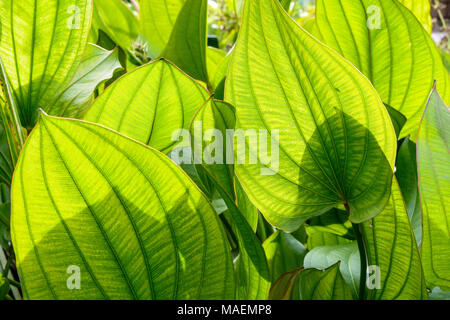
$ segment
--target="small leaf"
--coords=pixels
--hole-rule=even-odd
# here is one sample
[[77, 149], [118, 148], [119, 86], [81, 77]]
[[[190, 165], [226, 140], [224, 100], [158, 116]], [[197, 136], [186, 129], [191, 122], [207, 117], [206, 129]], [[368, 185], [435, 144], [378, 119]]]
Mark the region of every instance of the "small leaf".
[[237, 129], [248, 130], [263, 130], [272, 142], [272, 154], [276, 155], [279, 148], [279, 161], [273, 161], [276, 166], [268, 167], [264, 150], [249, 142], [250, 151], [245, 148], [246, 156], [252, 155], [258, 158], [255, 165], [248, 162], [235, 165], [236, 174], [251, 200], [271, 224], [286, 231], [294, 231], [306, 220], [347, 202], [351, 209], [350, 221], [361, 222], [377, 215], [383, 208], [389, 197], [396, 147], [396, 137], [388, 114], [377, 93], [366, 78], [348, 62], [307, 33], [290, 18], [277, 1], [271, 0], [246, 1], [243, 13], [243, 23], [228, 73], [225, 98], [237, 108]]
[[303, 266], [303, 260], [307, 251], [303, 244], [301, 243], [290, 234], [278, 230], [267, 239], [264, 241], [263, 246], [266, 256], [271, 274], [272, 284], [284, 273]]
[[339, 269], [344, 279], [351, 289], [353, 297], [357, 299], [359, 295], [360, 277], [360, 273], [361, 269], [360, 264], [360, 259], [358, 247], [356, 241], [350, 244], [331, 246], [325, 246], [317, 247], [306, 254], [304, 262], [304, 268], [307, 269], [312, 268], [320, 270], [325, 270], [340, 261], [340, 267]]
[[189, 124], [196, 111], [209, 97], [209, 93], [199, 84], [168, 61], [161, 59], [136, 69], [117, 80], [104, 91], [94, 102], [83, 119], [104, 125], [161, 151], [168, 153], [176, 142], [172, 138], [175, 131], [179, 129], [188, 129]]
[[[182, 170], [163, 154], [106, 128], [88, 122], [43, 116], [24, 147], [15, 173], [12, 194], [12, 236], [25, 297], [32, 299], [228, 299], [234, 298], [234, 284], [231, 255], [221, 223], [209, 202]], [[76, 285], [76, 276], [81, 276], [80, 290], [67, 290]]]
[[348, 219], [348, 215], [345, 211], [335, 208], [320, 216], [312, 218], [309, 223], [305, 225], [306, 231], [310, 234], [318, 232], [326, 232], [349, 239], [354, 240], [355, 238], [353, 231], [351, 222]]
[[121, 67], [118, 57], [118, 48], [109, 51], [95, 45], [88, 44], [86, 53], [71, 82], [66, 89], [59, 94], [54, 100], [48, 110], [49, 113], [54, 115], [78, 118], [82, 116], [85, 112], [92, 99], [94, 91], [100, 83], [112, 78], [114, 71]]
[[416, 145], [407, 138], [403, 142], [400, 148], [397, 156], [396, 171], [396, 176], [406, 207], [417, 242], [420, 246], [422, 235], [422, 215], [420, 206], [420, 202], [418, 190], [417, 165], [416, 158]]
[[444, 290], [450, 291], [450, 229], [449, 225], [450, 215], [450, 151], [449, 147], [450, 135], [450, 111], [440, 97], [435, 87], [431, 94], [421, 122], [417, 138], [417, 162], [420, 200], [423, 220], [422, 255], [422, 261], [428, 288], [438, 286]]

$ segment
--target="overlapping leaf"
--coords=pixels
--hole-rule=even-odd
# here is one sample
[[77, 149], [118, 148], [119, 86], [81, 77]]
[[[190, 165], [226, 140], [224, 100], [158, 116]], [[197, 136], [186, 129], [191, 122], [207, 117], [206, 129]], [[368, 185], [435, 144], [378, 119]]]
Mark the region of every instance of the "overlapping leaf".
[[450, 101], [450, 82], [448, 73], [444, 65], [434, 42], [413, 14], [396, 0], [319, 0], [317, 2], [316, 19], [323, 41], [336, 50], [351, 62], [370, 79], [385, 103], [402, 113], [408, 120], [401, 132], [400, 138], [412, 133], [414, 138], [417, 131], [419, 121], [435, 79], [438, 83], [438, 87], [443, 96], [444, 100]]
[[[226, 299], [234, 296], [232, 263], [228, 245], [218, 217], [205, 197], [184, 173], [168, 158], [157, 151], [100, 126], [85, 122], [43, 116], [26, 144], [18, 164], [12, 191], [12, 233], [19, 271], [25, 296], [34, 299], [98, 299]], [[72, 275], [76, 275], [76, 269], [80, 272], [82, 287], [78, 290], [68, 290]]]
[[22, 1], [2, 0], [0, 4], [0, 23], [2, 27], [0, 42], [0, 55], [3, 60], [20, 113], [23, 127], [32, 128], [37, 118], [38, 108], [49, 109], [55, 96], [61, 93], [71, 81], [82, 58], [86, 47], [92, 16], [92, 0], [50, 0]]
[[50, 114], [54, 115], [78, 118], [84, 114], [92, 99], [94, 91], [98, 85], [102, 82], [112, 78], [114, 71], [121, 67], [118, 57], [118, 50], [116, 49], [109, 51], [95, 45], [88, 44], [85, 55], [72, 80], [66, 89], [57, 95], [48, 110]]
[[450, 135], [450, 113], [448, 108], [434, 88], [430, 96], [429, 101], [423, 116], [417, 138], [417, 162], [420, 200], [422, 212], [423, 232], [421, 252], [423, 266], [427, 283], [430, 289], [437, 285], [444, 290], [450, 291], [450, 229], [449, 225], [450, 215], [450, 151], [449, 147]]
[[[273, 0], [246, 1], [243, 16], [243, 24], [228, 73], [225, 98], [237, 107], [237, 129], [267, 130], [267, 135], [274, 137], [274, 131], [279, 130], [279, 170], [267, 170], [267, 161], [262, 161], [260, 154], [258, 164], [236, 164], [236, 174], [249, 197], [271, 224], [283, 229], [293, 231], [308, 218], [318, 215], [343, 202], [349, 202], [352, 222], [361, 222], [378, 214], [383, 208], [388, 199], [396, 147], [394, 131], [388, 115], [378, 95], [367, 79], [347, 61], [311, 36], [297, 25], [284, 11], [278, 2]], [[262, 151], [250, 143], [250, 151], [246, 150], [248, 156]], [[271, 152], [278, 152], [275, 145]]]
[[85, 119], [93, 122], [102, 124], [127, 135], [159, 150], [167, 153], [174, 144], [173, 135], [178, 129], [187, 129], [191, 120], [195, 113], [209, 97], [208, 93], [203, 87], [172, 64], [165, 60], [158, 60], [134, 70], [113, 83], [105, 92], [96, 99], [86, 114]]

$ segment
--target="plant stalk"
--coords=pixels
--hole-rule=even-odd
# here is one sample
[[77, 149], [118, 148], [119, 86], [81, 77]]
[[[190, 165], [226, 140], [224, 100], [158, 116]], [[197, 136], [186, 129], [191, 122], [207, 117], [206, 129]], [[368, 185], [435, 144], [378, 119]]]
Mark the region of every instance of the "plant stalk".
[[[367, 257], [364, 239], [362, 234], [360, 230], [361, 224], [352, 224], [353, 230], [356, 238], [360, 257], [360, 274], [359, 297], [360, 300], [366, 300], [365, 292], [366, 294], [366, 288], [367, 266]], [[347, 202], [344, 205], [347, 212], [350, 216], [350, 208]]]

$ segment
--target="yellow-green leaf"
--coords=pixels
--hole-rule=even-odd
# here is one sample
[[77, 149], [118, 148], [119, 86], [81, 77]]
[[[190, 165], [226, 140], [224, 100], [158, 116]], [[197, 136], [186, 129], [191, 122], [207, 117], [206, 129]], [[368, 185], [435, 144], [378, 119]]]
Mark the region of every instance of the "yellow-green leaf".
[[352, 222], [361, 222], [377, 215], [384, 207], [389, 197], [396, 147], [396, 137], [388, 114], [377, 93], [368, 80], [353, 66], [334, 51], [325, 46], [295, 23], [276, 0], [257, 0], [246, 2], [243, 13], [243, 23], [227, 77], [225, 98], [237, 108], [237, 129], [248, 130], [267, 130], [267, 135], [272, 142], [272, 152], [277, 152], [276, 140], [279, 142], [279, 161], [269, 169], [261, 148], [251, 145], [250, 151], [246, 148], [246, 155], [258, 156], [257, 164], [235, 164], [236, 174], [251, 200], [272, 225], [288, 231], [294, 231], [306, 220], [343, 203], [349, 203]]
[[450, 111], [439, 95], [435, 87], [431, 94], [422, 119], [417, 139], [417, 162], [420, 200], [422, 212], [423, 228], [422, 246], [421, 247], [422, 261], [428, 288], [438, 286], [445, 291], [450, 291], [450, 229], [449, 225], [450, 215], [450, 151], [449, 147], [450, 135]]
[[[12, 235], [24, 296], [31, 299], [227, 299], [234, 298], [233, 272], [230, 252], [221, 223], [209, 202], [181, 169], [161, 153], [104, 127], [82, 121], [43, 116], [22, 151], [14, 178], [12, 192]], [[81, 281], [77, 290], [77, 275]]]

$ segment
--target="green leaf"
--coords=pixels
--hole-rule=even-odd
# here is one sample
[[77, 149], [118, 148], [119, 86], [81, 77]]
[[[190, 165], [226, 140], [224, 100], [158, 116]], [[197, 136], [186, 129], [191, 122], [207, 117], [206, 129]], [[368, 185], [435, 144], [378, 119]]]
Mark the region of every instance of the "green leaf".
[[231, 148], [227, 151], [227, 130], [235, 128], [235, 112], [234, 107], [227, 103], [215, 99], [211, 99], [198, 109], [191, 121], [190, 128], [195, 163], [198, 163], [205, 167], [210, 173], [214, 175], [219, 183], [229, 195], [234, 195], [234, 171], [232, 163], [234, 155]]
[[394, 127], [395, 132], [397, 137], [399, 137], [401, 131], [407, 120], [405, 116], [395, 109], [389, 106], [390, 105], [385, 105], [387, 110], [389, 114]]
[[231, 56], [231, 52], [225, 55], [223, 51], [212, 48], [208, 48], [207, 53], [207, 66], [209, 82], [211, 87], [214, 91], [214, 96], [218, 99], [223, 99], [224, 92], [224, 85], [229, 63]]
[[[381, 214], [370, 221], [363, 224], [364, 233], [367, 243], [368, 266], [377, 266], [379, 269], [379, 287], [369, 291], [368, 295], [368, 299], [398, 300], [410, 300], [425, 299], [427, 296], [423, 273], [417, 244], [411, 227], [403, 199], [395, 178], [392, 187], [391, 197], [386, 207]], [[373, 282], [370, 281], [370, 274], [367, 281], [376, 284], [376, 276]]]
[[353, 298], [357, 299], [359, 295], [360, 275], [361, 268], [360, 265], [360, 259], [358, 247], [356, 241], [349, 244], [333, 246], [323, 246], [315, 248], [306, 254], [304, 262], [304, 268], [307, 269], [312, 268], [320, 270], [324, 270], [332, 266], [338, 262], [340, 262], [340, 267], [339, 269], [345, 281], [352, 291]]
[[337, 51], [352, 63], [369, 78], [385, 103], [402, 113], [408, 120], [401, 132], [400, 139], [416, 132], [420, 118], [435, 79], [445, 99], [450, 101], [450, 85], [449, 76], [433, 40], [413, 14], [396, 0], [363, 0], [355, 2], [354, 0], [317, 0], [316, 17], [317, 25], [322, 36], [323, 41]]
[[254, 232], [256, 232], [258, 224], [259, 213], [257, 209], [250, 201], [245, 191], [235, 176], [234, 179], [234, 186], [236, 195], [236, 199], [237, 205], [240, 210], [244, 216]]
[[307, 251], [303, 244], [301, 243], [290, 234], [278, 230], [267, 239], [264, 241], [263, 246], [266, 256], [271, 274], [272, 284], [283, 274], [289, 271], [303, 266], [303, 260]]
[[171, 61], [192, 77], [207, 83], [208, 79], [206, 60], [206, 56], [207, 36], [206, 32], [207, 26], [207, 0], [197, 0], [195, 1], [186, 1], [179, 14], [175, 23], [169, 40], [161, 55], [163, 57]]
[[428, 33], [431, 34], [433, 27], [433, 23], [432, 19], [431, 14], [430, 0], [397, 0], [401, 3], [407, 8], [414, 13], [414, 14]]
[[[12, 237], [25, 296], [31, 299], [106, 299], [229, 299], [234, 297], [233, 272], [230, 252], [221, 223], [208, 201], [182, 170], [163, 154], [106, 128], [87, 122], [42, 116], [21, 154], [14, 179], [12, 194]], [[68, 285], [76, 285], [77, 269], [81, 272], [80, 290], [68, 290]]]
[[334, 234], [329, 232], [323, 232], [317, 231], [313, 229], [308, 229], [307, 249], [311, 250], [317, 247], [328, 246], [344, 245], [352, 243], [352, 240]]
[[0, 56], [2, 57], [15, 99], [19, 109], [22, 125], [28, 129], [33, 127], [37, 118], [39, 107], [47, 111], [50, 107], [53, 100], [71, 81], [83, 57], [87, 42], [92, 16], [92, 0], [38, 0], [34, 1], [1, 1], [0, 6], [0, 23], [3, 27], [0, 42]]
[[225, 98], [237, 108], [237, 129], [248, 130], [267, 130], [273, 153], [277, 154], [279, 141], [279, 161], [273, 161], [272, 168], [268, 168], [264, 150], [251, 143], [245, 152], [258, 158], [257, 164], [248, 163], [235, 165], [236, 174], [251, 200], [271, 224], [286, 231], [294, 231], [307, 219], [325, 212], [348, 201], [351, 211], [350, 219], [354, 222], [364, 221], [378, 214], [383, 208], [388, 199], [396, 150], [396, 138], [389, 116], [378, 95], [367, 79], [347, 61], [307, 33], [290, 18], [277, 1], [271, 0], [246, 1], [240, 34], [228, 73]]
[[178, 16], [183, 6], [188, 1], [184, 0], [140, 0], [140, 24], [142, 32], [149, 43], [149, 52], [151, 57], [155, 58], [159, 57], [169, 41], [171, 34]]
[[321, 271], [316, 269], [306, 269], [301, 272], [299, 277], [300, 295], [302, 300], [352, 300], [352, 293], [349, 286], [345, 282], [339, 270], [339, 263], [337, 263], [325, 271]]
[[407, 138], [403, 142], [398, 152], [396, 167], [397, 169], [395, 174], [399, 184], [406, 207], [417, 242], [420, 246], [422, 235], [422, 216], [418, 191], [417, 165], [416, 160], [416, 145]]
[[121, 68], [118, 55], [118, 48], [109, 51], [92, 44], [88, 44], [86, 53], [69, 86], [56, 97], [48, 110], [49, 113], [54, 115], [78, 118], [84, 114], [92, 99], [94, 91], [99, 84], [113, 77], [114, 71]]
[[318, 232], [327, 232], [338, 236], [343, 237], [354, 240], [355, 238], [353, 231], [351, 222], [348, 220], [348, 216], [346, 212], [342, 210], [334, 208], [328, 212], [320, 216], [312, 218], [309, 223], [305, 226], [307, 233], [312, 234]]
[[103, 31], [118, 45], [125, 50], [130, 49], [137, 38], [139, 34], [139, 24], [137, 16], [128, 8], [122, 0], [94, 0], [94, 17], [93, 24], [94, 32], [98, 32], [99, 29]]
[[417, 138], [417, 162], [419, 185], [419, 191], [423, 221], [423, 232], [421, 252], [422, 256], [422, 261], [428, 288], [437, 286], [446, 291], [450, 291], [450, 230], [449, 226], [450, 212], [450, 161], [449, 153], [450, 127], [450, 111], [439, 95], [437, 89], [433, 88], [421, 122]]
[[234, 202], [232, 197], [228, 194], [216, 179], [205, 167], [203, 167], [219, 193], [228, 207], [228, 211], [223, 213], [227, 221], [232, 228], [238, 240], [239, 254], [235, 261], [236, 287], [236, 299], [251, 300], [263, 300], [268, 299], [271, 281], [269, 269], [263, 249], [246, 219]]
[[83, 119], [93, 122], [102, 124], [161, 151], [168, 153], [176, 142], [172, 138], [175, 131], [179, 129], [188, 129], [189, 124], [196, 111], [209, 97], [209, 93], [199, 84], [168, 61], [161, 59], [136, 69], [122, 77], [106, 89], [94, 102]]
[[11, 206], [9, 202], [5, 202], [7, 203], [1, 203], [0, 206], [0, 224], [3, 224], [8, 230], [10, 227], [10, 222]]

